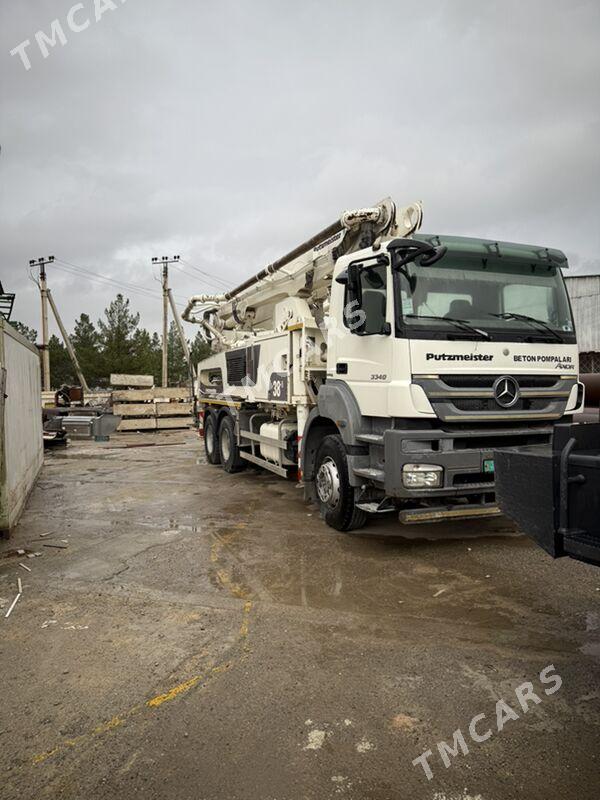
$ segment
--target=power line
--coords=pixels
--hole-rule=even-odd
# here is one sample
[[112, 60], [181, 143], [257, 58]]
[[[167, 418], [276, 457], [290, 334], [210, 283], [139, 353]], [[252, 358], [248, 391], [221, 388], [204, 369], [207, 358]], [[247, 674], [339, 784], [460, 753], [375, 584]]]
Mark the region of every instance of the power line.
[[136, 284], [132, 282], [111, 277], [82, 266], [66, 261], [63, 259], [57, 259], [60, 263], [69, 267], [72, 269], [85, 274], [92, 275], [105, 281], [120, 285], [125, 288], [147, 292], [153, 292], [153, 290], [143, 285]]
[[[198, 281], [198, 276], [189, 272], [184, 269], [177, 263], [173, 265], [184, 274], [190, 277], [196, 281]], [[211, 280], [203, 278], [203, 283], [207, 284], [211, 288], [215, 288], [221, 291], [223, 287], [222, 287], [215, 283]]]
[[[109, 277], [77, 264], [61, 259], [56, 259], [62, 264], [102, 280], [107, 283], [111, 283], [117, 286], [121, 286], [126, 289], [132, 291], [150, 292], [154, 295], [159, 293], [159, 290], [155, 290], [141, 285], [126, 281]], [[230, 286], [216, 276], [212, 276], [205, 272], [184, 261], [189, 266], [204, 276], [208, 276], [214, 287], [221, 289], [214, 281], [220, 281], [227, 290]], [[181, 267], [178, 262], [173, 265], [189, 277], [196, 279], [196, 276], [188, 272]], [[174, 294], [174, 296], [186, 302], [188, 298], [182, 295]], [[159, 283], [161, 279], [157, 279]]]
[[101, 285], [114, 287], [118, 289], [122, 292], [125, 291], [137, 294], [147, 298], [155, 299], [158, 294], [149, 289], [142, 289], [129, 287], [112, 280], [99, 275], [93, 276], [79, 271], [63, 265], [55, 264], [55, 268], [74, 276], [97, 283]]
[[210, 280], [220, 283], [225, 289], [231, 288], [231, 282], [227, 282], [223, 280], [217, 276], [211, 274], [197, 267], [186, 260], [181, 260], [184, 264]]
[[[154, 299], [161, 293], [157, 290], [128, 282], [127, 282], [105, 276], [83, 267], [61, 259], [57, 259], [61, 264], [54, 263], [55, 267], [75, 276], [89, 280], [94, 282], [112, 286], [128, 292], [133, 292], [145, 297]], [[187, 298], [182, 295], [175, 296], [187, 302]]]

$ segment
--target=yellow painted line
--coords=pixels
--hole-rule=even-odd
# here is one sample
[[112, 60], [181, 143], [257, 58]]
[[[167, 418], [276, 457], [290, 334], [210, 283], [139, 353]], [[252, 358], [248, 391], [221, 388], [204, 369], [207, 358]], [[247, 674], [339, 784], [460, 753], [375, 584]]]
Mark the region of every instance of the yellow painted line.
[[[228, 671], [236, 662], [234, 658], [216, 665], [206, 672], [196, 675], [160, 694], [146, 700], [143, 705], [137, 705], [118, 715], [96, 726], [89, 731], [77, 737], [65, 740], [52, 749], [35, 755], [31, 760], [34, 765], [38, 765], [66, 750], [88, 743], [97, 737], [113, 731], [123, 725], [130, 719], [144, 710], [144, 708], [157, 709], [187, 693], [200, 684], [207, 685], [211, 679]], [[239, 631], [239, 642], [243, 644], [243, 651], [240, 660], [244, 659], [250, 651], [247, 642], [249, 633], [250, 617], [252, 604], [248, 599], [243, 606], [242, 619]]]
[[[147, 709], [157, 709], [187, 693], [199, 685], [207, 686], [211, 679], [228, 671], [237, 661], [233, 658], [217, 664], [205, 672], [194, 676], [162, 693], [157, 695], [98, 725], [89, 731], [73, 738], [64, 740], [57, 746], [47, 751], [34, 755], [30, 760], [35, 766], [66, 750], [91, 742], [94, 738], [111, 732], [121, 727], [131, 718]], [[248, 641], [252, 603], [248, 598], [248, 592], [231, 579], [229, 572], [225, 569], [220, 569], [216, 573], [220, 583], [233, 597], [244, 600], [238, 643], [242, 645], [242, 651], [239, 661], [244, 660], [250, 651]], [[212, 563], [218, 563], [221, 549], [226, 545], [226, 540], [218, 536], [211, 546], [210, 559]], [[233, 526], [239, 530], [246, 528], [248, 523], [242, 521]], [[248, 515], [254, 511], [255, 502], [248, 506]]]
[[117, 728], [125, 722], [125, 717], [115, 716], [110, 720], [94, 728], [93, 733], [96, 734], [101, 734]]
[[249, 601], [247, 601], [244, 606], [244, 612], [242, 620], [242, 624], [240, 628], [240, 635], [243, 639], [247, 638], [249, 631], [249, 615], [253, 604]]
[[[187, 693], [200, 684], [207, 685], [211, 678], [226, 672], [236, 663], [234, 658], [214, 666], [206, 672], [196, 675], [164, 692], [149, 699], [142, 705], [137, 705], [118, 715], [96, 726], [89, 731], [77, 737], [63, 741], [60, 745], [42, 753], [34, 755], [31, 760], [35, 766], [64, 751], [87, 743], [97, 737], [113, 731], [123, 725], [130, 719], [144, 710], [144, 708], [157, 709], [166, 703], [170, 702]], [[242, 659], [246, 656], [248, 649], [246, 641], [249, 634], [249, 620], [252, 603], [248, 601], [244, 604], [239, 636], [239, 641], [244, 643]]]
[[232, 579], [229, 572], [225, 569], [221, 569], [216, 572], [217, 579], [222, 586], [230, 592], [230, 594], [238, 599], [246, 599], [248, 595], [247, 591]]
[[187, 692], [194, 687], [201, 681], [203, 676], [197, 675], [187, 681], [176, 686], [164, 693], [156, 696], [145, 702], [149, 708], [159, 708], [163, 703], [171, 701], [180, 695]]
[[64, 740], [61, 744], [51, 750], [35, 755], [32, 759], [32, 763], [35, 765], [42, 763], [48, 759], [67, 749], [71, 749], [83, 744], [94, 737], [111, 731], [119, 727], [124, 724], [126, 720], [136, 714], [141, 710], [141, 706], [137, 705], [130, 709], [126, 712], [100, 724], [88, 732], [76, 737]]

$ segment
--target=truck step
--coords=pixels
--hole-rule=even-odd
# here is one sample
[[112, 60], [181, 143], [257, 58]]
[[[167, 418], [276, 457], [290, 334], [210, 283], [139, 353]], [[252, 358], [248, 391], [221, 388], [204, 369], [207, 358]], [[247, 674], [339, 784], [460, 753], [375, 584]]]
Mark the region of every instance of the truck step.
[[399, 512], [399, 521], [404, 524], [412, 524], [438, 522], [453, 520], [464, 520], [468, 519], [500, 516], [502, 513], [496, 504], [481, 504], [480, 505], [456, 506], [450, 507], [446, 506], [438, 507], [420, 508], [403, 510]]
[[282, 477], [288, 478], [288, 471], [284, 468], [277, 465], [267, 460], [244, 451], [240, 451], [240, 456], [244, 459], [264, 468]]
[[359, 509], [371, 514], [379, 514], [388, 513], [396, 510], [393, 505], [385, 505], [385, 501], [379, 502], [372, 501], [372, 502], [357, 503], [356, 506]]
[[372, 445], [383, 446], [384, 444], [384, 439], [382, 435], [370, 434], [358, 434], [356, 437], [357, 440], [364, 443]]
[[385, 482], [385, 478], [383, 470], [379, 470], [371, 468], [358, 468], [353, 470], [354, 474], [359, 477], [365, 478], [369, 480], [383, 484]]

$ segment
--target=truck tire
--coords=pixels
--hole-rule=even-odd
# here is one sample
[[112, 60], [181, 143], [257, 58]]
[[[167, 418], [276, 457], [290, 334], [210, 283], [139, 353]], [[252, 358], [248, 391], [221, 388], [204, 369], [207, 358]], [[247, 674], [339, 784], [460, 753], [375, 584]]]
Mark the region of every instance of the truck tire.
[[245, 468], [246, 462], [241, 458], [239, 448], [236, 441], [235, 428], [235, 423], [231, 416], [227, 415], [222, 421], [218, 431], [219, 435], [218, 439], [221, 464], [226, 472], [231, 473], [235, 473], [240, 471]]
[[216, 421], [214, 414], [210, 413], [205, 417], [204, 432], [204, 442], [206, 458], [209, 464], [215, 465], [219, 465], [221, 462], [220, 452], [218, 444], [217, 428]]
[[328, 435], [322, 441], [317, 452], [315, 466], [315, 483], [316, 495], [321, 515], [328, 525], [339, 531], [349, 531], [366, 525], [367, 515], [364, 511], [356, 508], [354, 498], [354, 489], [349, 482], [345, 447], [339, 435]]

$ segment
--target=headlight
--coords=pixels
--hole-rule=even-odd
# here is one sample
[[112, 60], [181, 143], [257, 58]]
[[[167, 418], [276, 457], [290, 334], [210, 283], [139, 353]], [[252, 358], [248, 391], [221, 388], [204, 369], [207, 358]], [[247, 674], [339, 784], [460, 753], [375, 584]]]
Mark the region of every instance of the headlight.
[[404, 464], [402, 471], [402, 475], [403, 485], [407, 488], [434, 488], [442, 486], [443, 476], [443, 467], [439, 465], [425, 464]]

